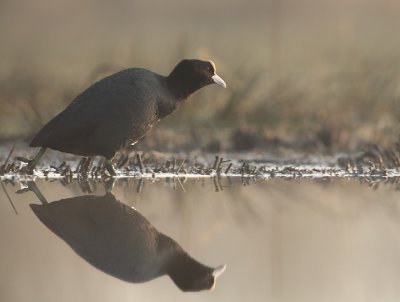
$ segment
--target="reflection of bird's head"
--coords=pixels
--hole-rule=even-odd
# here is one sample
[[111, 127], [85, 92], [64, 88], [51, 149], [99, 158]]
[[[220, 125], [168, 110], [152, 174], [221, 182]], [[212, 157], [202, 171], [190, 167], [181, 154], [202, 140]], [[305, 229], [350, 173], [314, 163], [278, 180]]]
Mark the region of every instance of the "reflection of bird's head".
[[171, 278], [178, 287], [183, 291], [191, 291], [212, 290], [215, 286], [217, 277], [223, 273], [227, 265], [223, 265], [216, 268], [212, 268], [204, 265], [191, 258], [187, 253], [183, 253], [176, 257], [169, 267], [168, 273]]

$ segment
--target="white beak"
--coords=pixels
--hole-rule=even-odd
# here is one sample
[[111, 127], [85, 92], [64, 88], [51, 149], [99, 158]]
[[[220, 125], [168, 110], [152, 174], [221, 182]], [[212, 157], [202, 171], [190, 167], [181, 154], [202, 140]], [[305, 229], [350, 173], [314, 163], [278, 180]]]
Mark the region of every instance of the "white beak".
[[219, 266], [214, 269], [212, 274], [214, 277], [215, 278], [219, 277], [226, 269], [226, 264]]
[[213, 82], [217, 84], [218, 85], [222, 86], [222, 87], [226, 88], [226, 84], [224, 80], [219, 76], [216, 74], [212, 76], [212, 78]]

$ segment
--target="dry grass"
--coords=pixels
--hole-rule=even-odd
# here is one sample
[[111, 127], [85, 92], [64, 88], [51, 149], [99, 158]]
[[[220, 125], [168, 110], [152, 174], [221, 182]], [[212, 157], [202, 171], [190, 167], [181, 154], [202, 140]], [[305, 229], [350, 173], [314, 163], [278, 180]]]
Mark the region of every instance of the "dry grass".
[[[400, 93], [400, 62], [394, 58], [384, 58], [377, 62], [365, 59], [350, 67], [343, 62], [343, 67], [324, 75], [315, 75], [311, 82], [305, 84], [299, 79], [284, 79], [277, 82], [269, 82], [263, 70], [253, 70], [241, 73], [240, 79], [235, 79], [235, 70], [226, 70], [223, 75], [231, 85], [229, 90], [218, 91], [210, 88], [208, 92], [202, 92], [195, 96], [176, 113], [158, 126], [141, 144], [140, 149], [156, 149], [160, 151], [171, 151], [201, 149], [210, 151], [231, 150], [269, 149], [279, 147], [296, 149], [302, 151], [332, 152], [340, 150], [359, 148], [369, 142], [386, 147], [397, 141], [399, 132], [400, 108], [398, 104]], [[63, 108], [79, 90], [75, 88], [52, 87], [47, 81], [36, 79], [34, 75], [16, 73], [0, 81], [2, 105], [0, 112], [0, 136], [1, 140], [28, 139], [50, 118]]]
[[[348, 1], [346, 7], [334, 1], [322, 4], [313, 0], [299, 2], [286, 0], [281, 9], [276, 1], [254, 1], [245, 6], [239, 1], [229, 1], [230, 12], [227, 16], [224, 0], [210, 11], [197, 4], [187, 5], [174, 1], [159, 11], [147, 4], [137, 4], [133, 10], [127, 2], [92, 9], [89, 3], [77, 14], [75, 24], [66, 23], [68, 9], [76, 11], [73, 5], [66, 2], [58, 8], [46, 0], [31, 9], [28, 18], [10, 18], [15, 14], [25, 14], [17, 8], [2, 11], [4, 22], [12, 26], [16, 20], [24, 20], [29, 26], [36, 27], [35, 18], [43, 17], [45, 33], [27, 38], [18, 26], [12, 36], [0, 29], [0, 35], [9, 47], [0, 49], [0, 137], [2, 141], [19, 139], [28, 140], [44, 123], [61, 110], [81, 91], [96, 79], [128, 66], [140, 66], [165, 74], [183, 57], [211, 58], [216, 62], [219, 74], [228, 82], [228, 89], [207, 88], [195, 94], [181, 110], [161, 123], [145, 139], [138, 148], [146, 150], [174, 151], [199, 149], [215, 152], [222, 150], [266, 150], [279, 152], [283, 149], [308, 152], [331, 153], [343, 150], [357, 150], [368, 144], [376, 144], [385, 149], [397, 142], [399, 134], [400, 101], [400, 45], [390, 35], [400, 26], [399, 18], [392, 13], [399, 7], [394, 1], [368, 2]], [[42, 16], [43, 10], [40, 5], [50, 6], [49, 16]], [[11, 43], [20, 35], [25, 44]], [[47, 25], [55, 16], [59, 17], [58, 23]], [[120, 18], [117, 23], [113, 13]]]

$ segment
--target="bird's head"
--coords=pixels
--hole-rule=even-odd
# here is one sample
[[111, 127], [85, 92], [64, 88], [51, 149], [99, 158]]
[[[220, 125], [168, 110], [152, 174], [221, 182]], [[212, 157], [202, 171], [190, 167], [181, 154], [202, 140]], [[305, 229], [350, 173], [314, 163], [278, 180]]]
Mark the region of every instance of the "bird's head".
[[212, 84], [216, 84], [226, 88], [226, 83], [221, 77], [217, 75], [216, 70], [215, 64], [211, 61], [205, 61], [194, 59], [185, 59], [180, 62], [173, 70], [168, 77], [169, 82], [173, 91], [181, 97], [185, 98], [197, 90], [205, 86]]
[[215, 288], [217, 278], [226, 270], [226, 265], [221, 265], [215, 268], [209, 267], [202, 264], [190, 257], [188, 254], [184, 253], [177, 257], [170, 266], [168, 274], [177, 286], [183, 291], [192, 291], [211, 290]]

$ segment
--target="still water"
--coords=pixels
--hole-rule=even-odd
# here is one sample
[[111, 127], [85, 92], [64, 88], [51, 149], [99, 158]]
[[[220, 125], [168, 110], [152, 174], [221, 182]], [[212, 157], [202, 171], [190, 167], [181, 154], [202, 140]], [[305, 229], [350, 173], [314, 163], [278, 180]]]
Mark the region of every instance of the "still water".
[[[222, 179], [218, 182], [212, 179], [178, 181], [166, 180], [148, 181], [118, 179], [112, 188], [99, 182], [88, 183], [75, 181], [67, 185], [61, 183], [38, 180], [19, 194], [20, 185], [3, 184], [5, 191], [0, 188], [0, 234], [1, 246], [0, 301], [258, 301], [400, 301], [400, 193], [394, 185], [382, 184], [371, 187], [355, 180], [305, 180], [287, 181], [278, 179], [244, 184], [239, 180]], [[214, 272], [222, 273], [214, 284]], [[213, 290], [187, 291], [213, 287]]]

